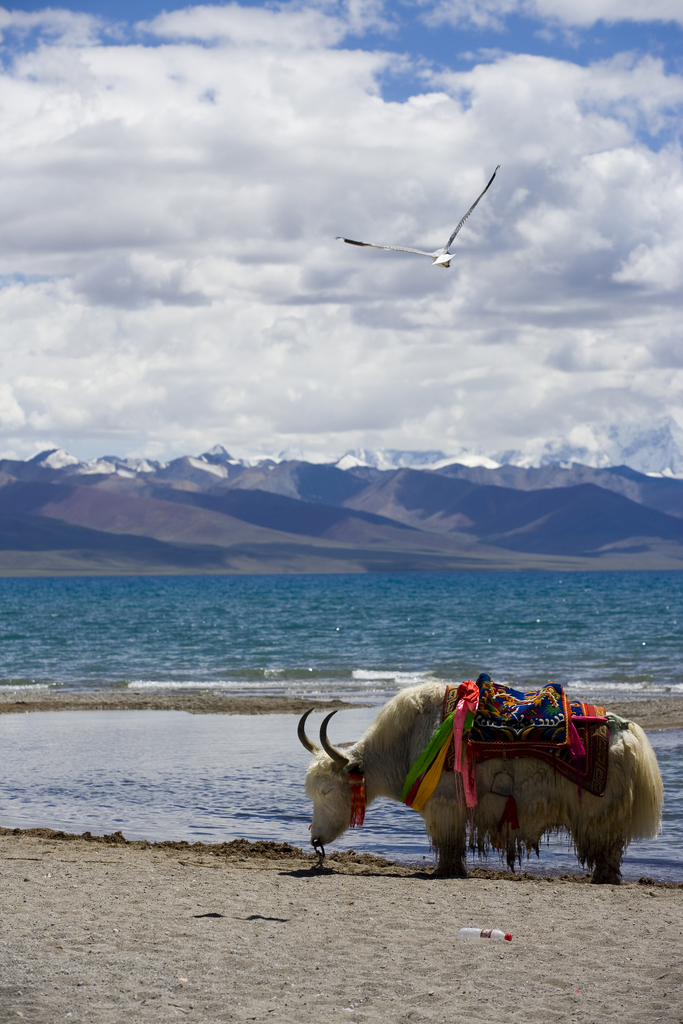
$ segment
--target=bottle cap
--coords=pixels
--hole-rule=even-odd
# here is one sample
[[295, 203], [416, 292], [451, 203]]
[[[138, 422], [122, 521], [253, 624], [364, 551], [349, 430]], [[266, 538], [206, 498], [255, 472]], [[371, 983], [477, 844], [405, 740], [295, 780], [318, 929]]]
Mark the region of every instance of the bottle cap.
[[506, 933], [504, 937], [505, 940], [508, 941], [512, 941], [512, 936], [510, 933]]

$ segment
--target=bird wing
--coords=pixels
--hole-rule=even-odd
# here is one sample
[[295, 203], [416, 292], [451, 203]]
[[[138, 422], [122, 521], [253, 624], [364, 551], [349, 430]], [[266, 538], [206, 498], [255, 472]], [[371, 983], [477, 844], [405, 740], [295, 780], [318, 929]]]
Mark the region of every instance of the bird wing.
[[337, 240], [354, 245], [394, 251], [410, 252], [416, 254], [428, 256], [433, 259], [434, 254], [412, 248], [393, 246], [378, 245], [370, 243], [366, 243], [349, 239], [341, 236], [337, 236]]
[[445, 247], [444, 252], [448, 251], [454, 240], [457, 235], [481, 199], [488, 190], [493, 181], [500, 166], [499, 164], [494, 171], [493, 174], [485, 188], [461, 220], [451, 235]]

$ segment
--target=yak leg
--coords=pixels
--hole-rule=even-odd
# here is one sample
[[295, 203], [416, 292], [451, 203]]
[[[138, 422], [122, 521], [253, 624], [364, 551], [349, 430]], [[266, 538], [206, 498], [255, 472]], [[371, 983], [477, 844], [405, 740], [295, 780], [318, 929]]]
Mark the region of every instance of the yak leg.
[[437, 842], [433, 837], [432, 841], [438, 854], [438, 860], [436, 870], [437, 875], [445, 877], [458, 877], [463, 878], [467, 877], [466, 856], [466, 837], [464, 831], [462, 835], [450, 836]]
[[589, 842], [586, 836], [582, 836], [580, 841], [576, 842], [576, 852], [579, 860], [592, 870], [591, 883], [596, 884], [621, 884], [621, 863], [626, 844], [620, 840], [613, 840], [611, 844], [605, 843], [599, 844], [594, 840]]
[[454, 801], [432, 797], [428, 802], [422, 815], [425, 821], [431, 843], [438, 855], [436, 874], [441, 876], [460, 877], [467, 877], [466, 858], [466, 814]]
[[594, 865], [591, 882], [595, 884], [613, 884], [617, 885], [621, 883], [621, 863], [623, 852], [621, 845], [610, 849], [606, 849], [600, 853], [596, 854], [593, 860]]

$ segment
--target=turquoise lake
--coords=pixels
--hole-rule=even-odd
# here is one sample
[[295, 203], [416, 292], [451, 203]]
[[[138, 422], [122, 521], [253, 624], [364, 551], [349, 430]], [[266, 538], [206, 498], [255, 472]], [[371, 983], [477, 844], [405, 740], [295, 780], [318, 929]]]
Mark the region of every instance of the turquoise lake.
[[229, 693], [303, 693], [319, 696], [340, 695], [381, 701], [402, 686], [430, 677], [459, 681], [485, 671], [501, 683], [534, 685], [553, 678], [574, 693], [609, 697], [683, 693], [683, 573], [488, 573], [18, 579], [0, 579], [0, 686], [93, 689], [116, 686], [136, 690], [212, 689]]

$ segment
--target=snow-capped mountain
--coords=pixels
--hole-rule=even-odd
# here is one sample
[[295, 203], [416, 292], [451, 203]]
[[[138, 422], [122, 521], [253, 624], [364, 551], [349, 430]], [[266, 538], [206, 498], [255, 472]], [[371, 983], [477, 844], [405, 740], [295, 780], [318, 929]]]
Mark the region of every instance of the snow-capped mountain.
[[683, 431], [671, 417], [645, 424], [602, 424], [580, 426], [571, 431], [568, 438], [535, 439], [520, 449], [501, 451], [492, 456], [501, 464], [531, 468], [553, 464], [568, 465], [576, 463], [597, 468], [625, 465], [641, 473], [683, 478]]
[[567, 466], [578, 464], [596, 468], [625, 465], [641, 473], [683, 478], [683, 429], [670, 417], [644, 424], [594, 424], [574, 428], [567, 437], [533, 439], [519, 449], [509, 449], [485, 454], [462, 447], [449, 454], [436, 450], [423, 451], [354, 449], [346, 452], [336, 463], [337, 468], [348, 469], [364, 466], [384, 470], [401, 468], [440, 469], [453, 464], [494, 469], [502, 465], [535, 468], [553, 464]]
[[501, 466], [537, 468], [554, 464], [566, 467], [577, 464], [598, 469], [625, 465], [641, 473], [657, 476], [683, 478], [683, 430], [671, 417], [644, 424], [594, 424], [574, 428], [566, 438], [536, 438], [517, 449], [508, 449], [487, 455], [463, 447], [447, 454], [440, 450], [369, 449], [363, 448], [349, 450], [337, 459], [290, 450], [268, 457], [235, 458], [220, 444], [197, 456], [185, 456], [166, 462], [142, 458], [123, 458], [109, 455], [96, 459], [82, 461], [60, 448], [43, 451], [24, 464], [28, 469], [47, 470], [66, 475], [116, 475], [124, 478], [155, 477], [162, 480], [187, 480], [202, 485], [203, 481], [226, 479], [247, 469], [266, 469], [288, 462], [327, 463], [347, 472], [364, 467], [385, 472], [403, 468], [438, 470], [454, 464], [493, 470]]
[[149, 460], [142, 458], [120, 458], [116, 456], [106, 456], [96, 459], [82, 461], [60, 448], [42, 452], [32, 458], [28, 463], [44, 469], [61, 470], [80, 475], [107, 475], [115, 473], [122, 476], [133, 477], [140, 473], [154, 473], [158, 470], [164, 468], [168, 464]]
[[384, 471], [402, 468], [427, 469], [439, 469], [455, 463], [472, 467], [482, 466], [491, 469], [496, 468], [501, 464], [486, 456], [475, 453], [467, 449], [462, 449], [456, 454], [448, 455], [436, 450], [418, 451], [387, 449], [354, 449], [348, 451], [335, 463], [336, 467], [344, 470], [359, 467], [370, 467]]
[[607, 424], [587, 425], [574, 428], [566, 438], [539, 438], [531, 440], [521, 448], [503, 450], [486, 455], [464, 448], [447, 455], [442, 451], [420, 451], [355, 449], [346, 452], [336, 464], [341, 469], [367, 466], [382, 470], [402, 468], [439, 469], [454, 464], [491, 469], [504, 465], [533, 468], [554, 464], [565, 466], [579, 464], [595, 468], [625, 465], [641, 473], [683, 478], [683, 431], [671, 417], [646, 424]]
[[101, 458], [81, 461], [61, 448], [43, 451], [28, 462], [38, 467], [80, 475], [116, 475], [133, 478], [141, 474], [153, 474], [169, 479], [185, 478], [188, 468], [219, 477], [228, 477], [230, 467], [250, 468], [277, 464], [290, 461], [302, 461], [317, 464], [332, 463], [338, 468], [344, 470], [360, 467], [368, 467], [384, 471], [402, 468], [437, 469], [456, 463], [472, 467], [498, 468], [499, 463], [485, 456], [463, 449], [449, 456], [438, 450], [414, 451], [387, 449], [356, 449], [348, 451], [338, 460], [307, 456], [307, 453], [288, 450], [273, 456], [242, 458], [235, 458], [219, 443], [199, 456], [183, 456], [168, 463], [142, 458], [123, 458], [108, 455]]
[[228, 477], [228, 465], [243, 466], [242, 462], [235, 460], [220, 446], [216, 446], [210, 451], [198, 457], [184, 456], [169, 462], [163, 462], [141, 458], [120, 458], [116, 456], [107, 456], [97, 459], [81, 461], [62, 449], [55, 449], [41, 452], [25, 465], [45, 469], [59, 471], [69, 475], [115, 475], [130, 479], [143, 475], [151, 475], [166, 479], [191, 479], [194, 471], [214, 477]]
[[[113, 456], [81, 461], [60, 447], [43, 451], [30, 460], [0, 459], [0, 571], [21, 571], [234, 572], [447, 571], [464, 568], [564, 568], [569, 558], [576, 567], [681, 569], [683, 565], [683, 479], [660, 479], [682, 466], [678, 427], [669, 422], [629, 432], [610, 427], [506, 454], [505, 466], [472, 451], [357, 450], [336, 461], [321, 463], [293, 457], [240, 459], [218, 444], [200, 455], [184, 455], [166, 462]], [[622, 464], [627, 460], [649, 471], [651, 478]], [[599, 463], [597, 467], [578, 463], [577, 459]]]

